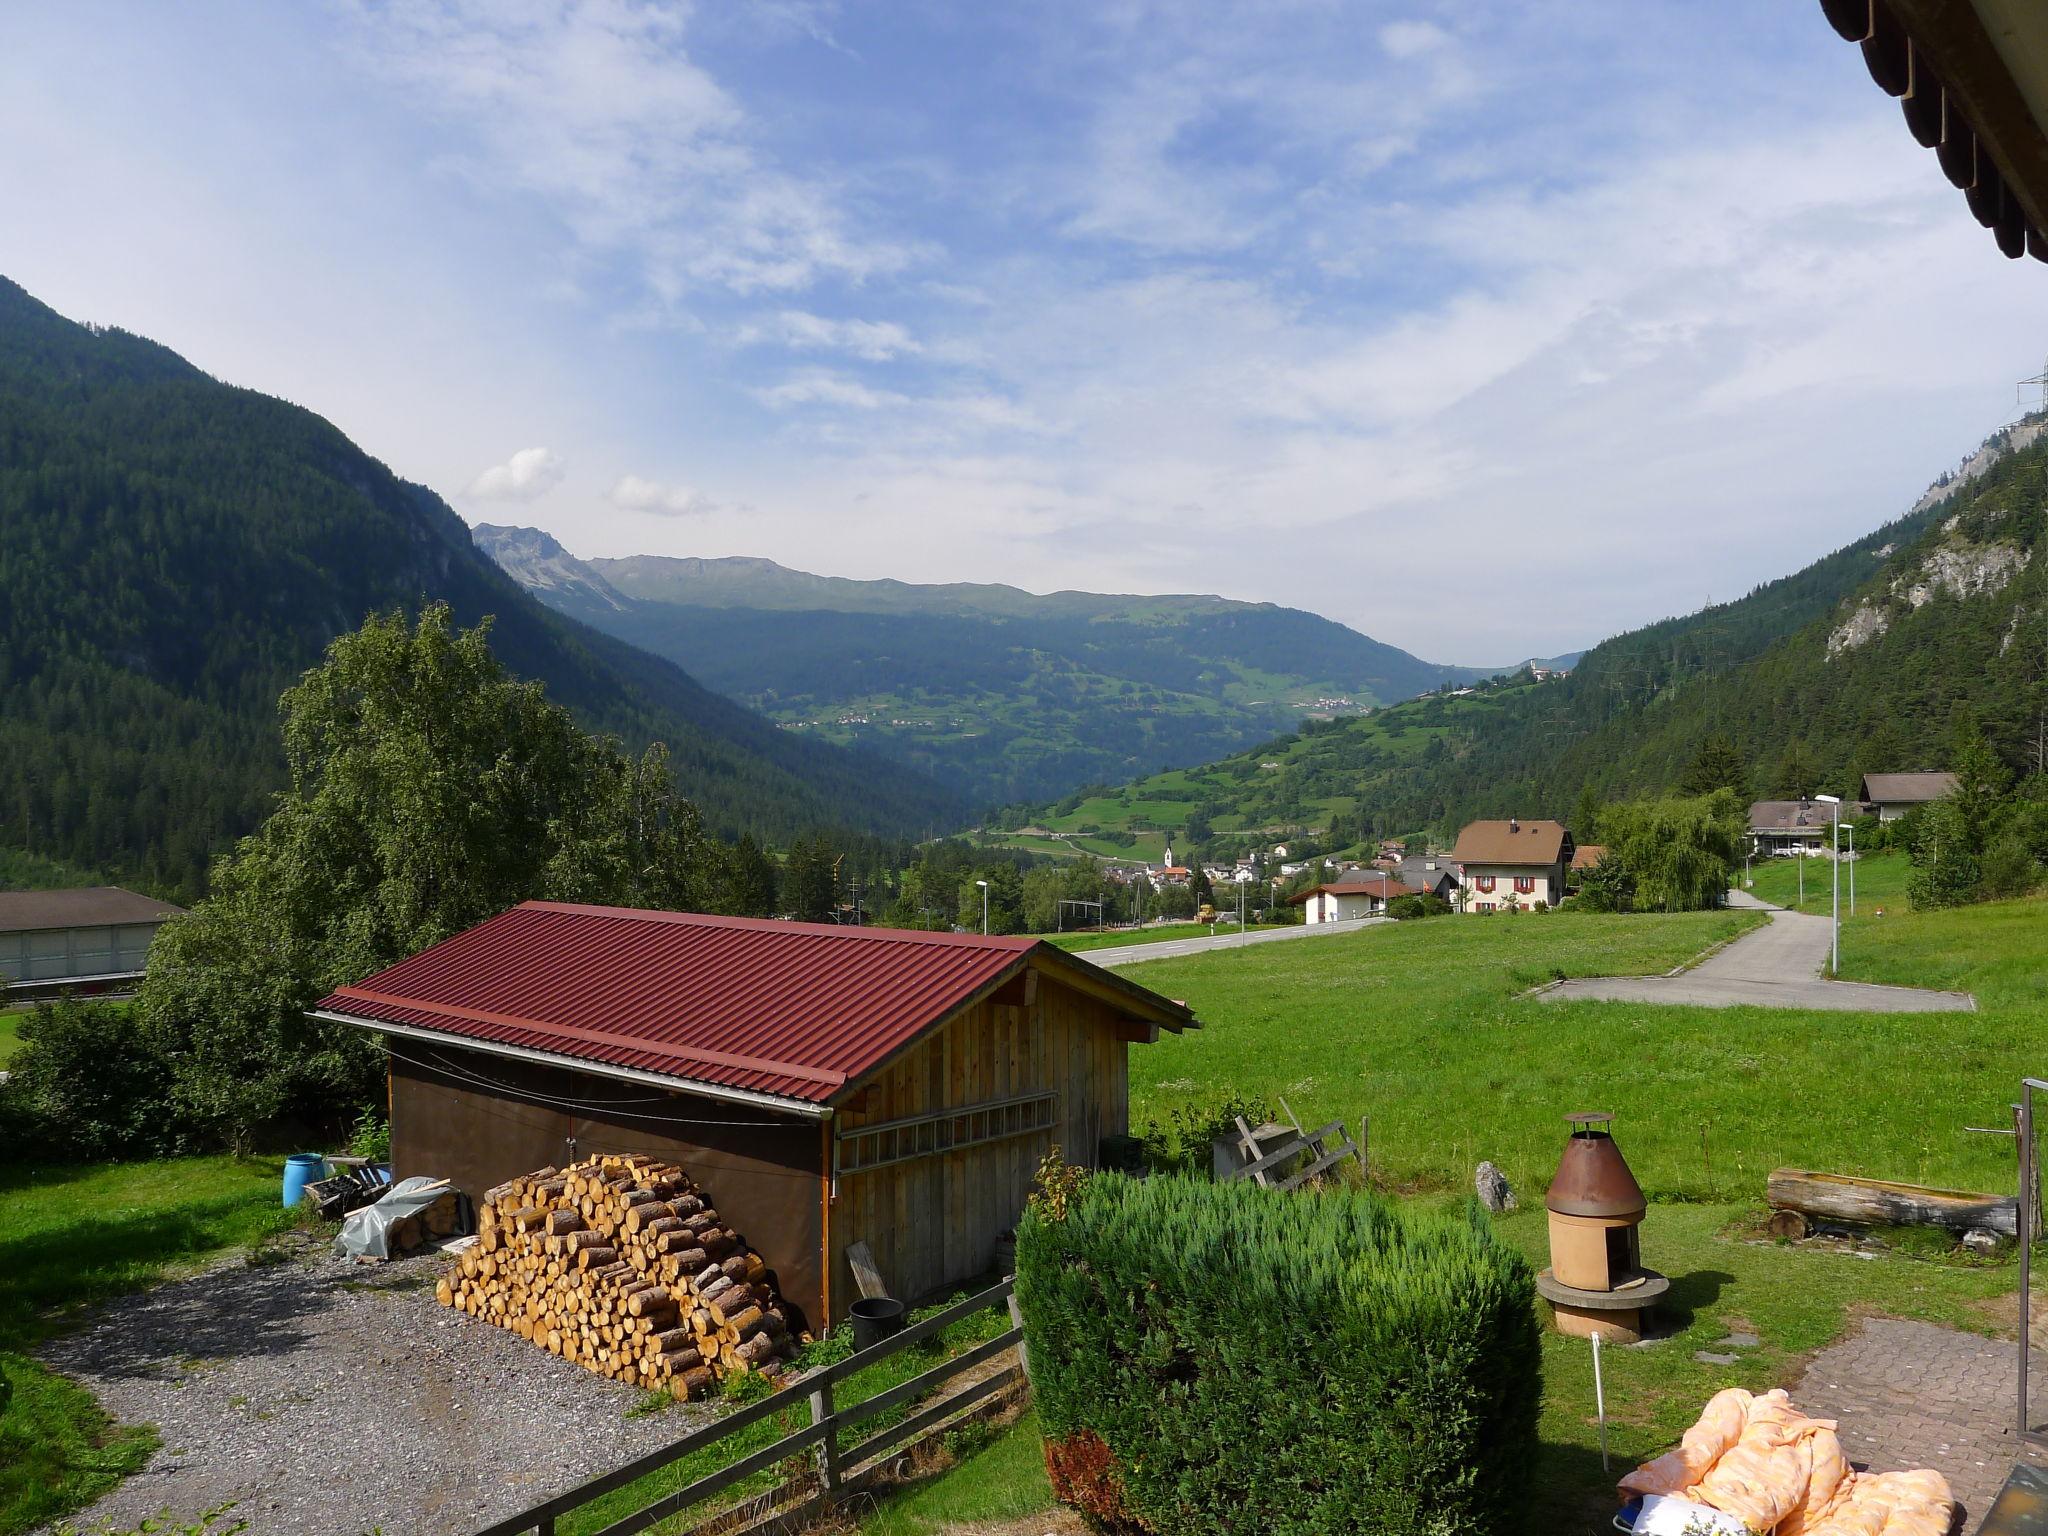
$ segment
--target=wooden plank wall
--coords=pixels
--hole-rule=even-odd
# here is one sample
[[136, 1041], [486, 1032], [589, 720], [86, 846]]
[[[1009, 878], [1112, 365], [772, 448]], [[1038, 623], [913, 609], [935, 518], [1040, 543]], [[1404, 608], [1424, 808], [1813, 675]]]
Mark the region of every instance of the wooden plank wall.
[[844, 1255], [846, 1244], [866, 1240], [893, 1295], [911, 1300], [985, 1272], [993, 1264], [997, 1237], [1020, 1218], [1037, 1165], [1055, 1142], [1070, 1162], [1095, 1165], [1102, 1137], [1128, 1129], [1127, 1044], [1116, 1034], [1117, 1012], [1041, 973], [1032, 1005], [983, 1002], [961, 1015], [878, 1076], [858, 1111], [843, 1110], [837, 1119], [843, 1130], [1046, 1089], [1058, 1092], [1053, 1129], [841, 1176], [830, 1218], [833, 1310], [837, 1321], [857, 1295]]

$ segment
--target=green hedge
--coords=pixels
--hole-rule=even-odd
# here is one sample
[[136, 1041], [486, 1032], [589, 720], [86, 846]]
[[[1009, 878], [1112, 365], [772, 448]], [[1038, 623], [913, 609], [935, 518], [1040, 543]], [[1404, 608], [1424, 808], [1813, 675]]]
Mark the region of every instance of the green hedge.
[[1405, 1536], [1480, 1536], [1517, 1531], [1537, 1444], [1541, 1356], [1532, 1275], [1524, 1259], [1494, 1238], [1475, 1204], [1467, 1217], [1410, 1214], [1365, 1191], [1287, 1193], [1173, 1177], [1140, 1181], [1102, 1173], [1062, 1202], [1037, 1202], [1018, 1231], [1017, 1277], [1036, 1396], [1055, 1488], [1111, 1529]]

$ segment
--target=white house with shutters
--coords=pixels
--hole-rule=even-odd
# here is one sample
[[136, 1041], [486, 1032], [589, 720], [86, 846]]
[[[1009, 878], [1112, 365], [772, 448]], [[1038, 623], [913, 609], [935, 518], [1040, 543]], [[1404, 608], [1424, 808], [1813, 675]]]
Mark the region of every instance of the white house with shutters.
[[1463, 912], [1483, 914], [1514, 908], [1522, 910], [1558, 905], [1564, 897], [1566, 872], [1575, 851], [1570, 832], [1561, 823], [1547, 820], [1525, 821], [1513, 818], [1501, 821], [1475, 821], [1464, 826], [1449, 859], [1459, 870]]

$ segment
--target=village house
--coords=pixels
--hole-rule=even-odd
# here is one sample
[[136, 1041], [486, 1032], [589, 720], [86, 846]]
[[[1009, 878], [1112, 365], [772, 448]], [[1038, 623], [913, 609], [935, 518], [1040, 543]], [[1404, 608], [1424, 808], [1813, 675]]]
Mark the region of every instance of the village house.
[[1105, 1139], [1127, 1133], [1127, 1048], [1195, 1025], [1188, 1008], [1042, 941], [528, 902], [318, 1002], [314, 1016], [375, 1031], [386, 1044], [394, 1171], [446, 1177], [472, 1197], [519, 1173], [605, 1152], [643, 1152], [681, 1164], [775, 1271], [781, 1291], [818, 1328], [842, 1318], [854, 1297], [846, 1247], [865, 1242], [890, 1293], [909, 1301], [989, 1271], [999, 1237], [1019, 1219], [1038, 1163], [1055, 1144], [1071, 1162], [1097, 1165]]
[[149, 948], [161, 924], [184, 909], [116, 886], [0, 893], [0, 981], [17, 1001], [67, 992], [117, 994], [130, 990], [142, 977]]
[[1400, 862], [1395, 874], [1403, 884], [1434, 895], [1447, 902], [1455, 903], [1459, 887], [1458, 876], [1447, 855], [1433, 854], [1407, 855]]
[[1570, 832], [1558, 821], [1506, 819], [1469, 822], [1461, 831], [1449, 859], [1457, 867], [1465, 899], [1463, 909], [1470, 913], [1490, 913], [1511, 906], [1521, 909], [1557, 905], [1565, 894], [1565, 872], [1575, 851]]
[[[1804, 855], [1827, 852], [1831, 845], [1831, 827], [1835, 809], [1827, 804], [1809, 800], [1753, 802], [1748, 816], [1752, 853], [1757, 857]], [[1865, 813], [1865, 807], [1852, 803], [1839, 808], [1844, 821]]]
[[1956, 775], [1950, 772], [1921, 770], [1909, 772], [1866, 774], [1861, 782], [1861, 797], [1882, 822], [1893, 821], [1922, 806], [1951, 795], [1957, 787]]
[[1386, 874], [1376, 873], [1371, 875], [1347, 875], [1338, 880], [1313, 887], [1290, 898], [1291, 904], [1304, 905], [1304, 922], [1311, 925], [1353, 920], [1384, 915], [1389, 902], [1402, 896], [1422, 894], [1420, 889], [1408, 886]]
[[1575, 847], [1567, 874], [1568, 891], [1576, 891], [1579, 883], [1578, 876], [1597, 865], [1607, 852], [1605, 845], [1586, 844]]

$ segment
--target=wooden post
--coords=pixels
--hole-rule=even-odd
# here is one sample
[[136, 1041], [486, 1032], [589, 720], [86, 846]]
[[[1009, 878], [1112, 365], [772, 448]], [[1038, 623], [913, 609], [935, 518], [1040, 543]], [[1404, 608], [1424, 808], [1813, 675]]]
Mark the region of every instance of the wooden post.
[[[816, 1458], [821, 1489], [828, 1504], [836, 1499], [840, 1483], [840, 1463], [836, 1423], [831, 1423], [817, 1448]], [[834, 1410], [832, 1385], [828, 1379], [810, 1394], [809, 1403], [812, 1424], [816, 1426], [833, 1418]]]
[[[1007, 1298], [1008, 1314], [1013, 1327], [1020, 1330], [1024, 1327], [1021, 1311], [1014, 1289]], [[1019, 1362], [1028, 1382], [1030, 1375], [1028, 1348], [1021, 1337], [1017, 1345]]]

